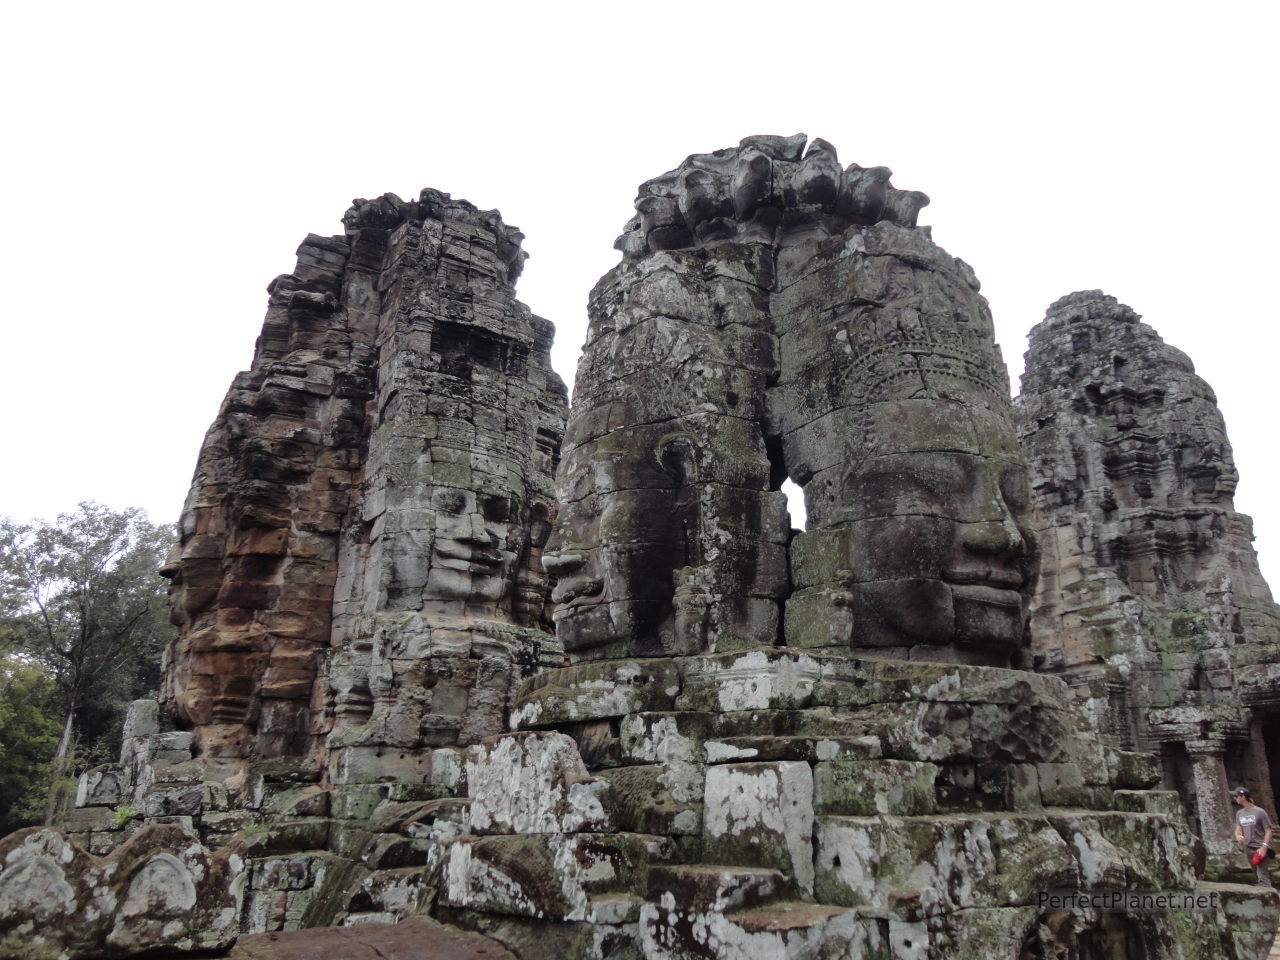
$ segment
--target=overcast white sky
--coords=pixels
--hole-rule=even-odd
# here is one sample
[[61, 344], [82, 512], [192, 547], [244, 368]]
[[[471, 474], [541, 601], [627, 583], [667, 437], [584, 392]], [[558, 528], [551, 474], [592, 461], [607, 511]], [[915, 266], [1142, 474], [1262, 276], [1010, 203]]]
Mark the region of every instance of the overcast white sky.
[[585, 328], [586, 292], [618, 256], [611, 248], [640, 182], [675, 166], [685, 155], [731, 145], [747, 134], [804, 132], [831, 140], [845, 163], [891, 166], [895, 185], [933, 197], [921, 220], [948, 251], [971, 262], [982, 281], [1016, 388], [1027, 331], [1063, 293], [1099, 287], [1131, 305], [1170, 342], [1188, 352], [1219, 395], [1242, 476], [1236, 505], [1255, 517], [1262, 564], [1280, 576], [1280, 507], [1273, 506], [1277, 299], [1270, 283], [1277, 263], [1276, 50], [1279, 3], [750, 3], [377, 3], [45, 3], [9, 4], [0, 21], [7, 228], [0, 237], [5, 316], [0, 515], [51, 517], [82, 499], [145, 507], [156, 521], [176, 519], [203, 436], [234, 373], [249, 365], [271, 278], [290, 271], [305, 233], [336, 234], [350, 199], [433, 186], [501, 212], [528, 235], [520, 298], [559, 327], [555, 366], [570, 383]]

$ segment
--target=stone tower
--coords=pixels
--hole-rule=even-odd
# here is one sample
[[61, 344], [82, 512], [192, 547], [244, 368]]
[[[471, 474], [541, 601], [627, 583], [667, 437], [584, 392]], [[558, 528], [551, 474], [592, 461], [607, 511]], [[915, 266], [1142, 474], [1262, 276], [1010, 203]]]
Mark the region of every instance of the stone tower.
[[[926, 196], [891, 187], [887, 168], [839, 167], [833, 147], [820, 139], [756, 137], [731, 150], [690, 157], [678, 169], [642, 185], [635, 216], [618, 242], [624, 261], [597, 284], [561, 471], [562, 523], [548, 568], [558, 576], [556, 628], [572, 658], [717, 652], [781, 642], [813, 649], [858, 650], [868, 655], [1005, 665], [1022, 660], [1024, 615], [1036, 566], [1026, 520], [1025, 466], [1017, 449], [1004, 364], [992, 339], [991, 317], [970, 267], [935, 246], [915, 220]], [[790, 545], [781, 483], [789, 476], [804, 490], [809, 526]]]
[[181, 629], [166, 666], [166, 704], [181, 724], [194, 730], [196, 755], [209, 761], [297, 760], [342, 782], [428, 776], [432, 751], [501, 731], [506, 692], [519, 676], [560, 660], [545, 610], [549, 590], [539, 560], [554, 508], [552, 485], [566, 411], [566, 390], [548, 363], [553, 327], [514, 299], [513, 286], [523, 264], [522, 235], [498, 216], [426, 189], [417, 201], [358, 199], [344, 217], [345, 237], [306, 239], [294, 274], [277, 278], [252, 368], [238, 377], [205, 441], [181, 524], [181, 544], [171, 567], [174, 618]]
[[1023, 444], [1033, 468], [1037, 531], [1045, 555], [1031, 625], [1037, 668], [1066, 678], [1117, 745], [1159, 754], [1166, 788], [1177, 789], [1211, 854], [1233, 854], [1227, 785], [1247, 784], [1271, 808], [1280, 759], [1280, 615], [1257, 565], [1250, 520], [1232, 506], [1237, 474], [1217, 398], [1184, 353], [1169, 345], [1129, 307], [1097, 290], [1063, 296], [1031, 331], [1021, 394], [1016, 402]]

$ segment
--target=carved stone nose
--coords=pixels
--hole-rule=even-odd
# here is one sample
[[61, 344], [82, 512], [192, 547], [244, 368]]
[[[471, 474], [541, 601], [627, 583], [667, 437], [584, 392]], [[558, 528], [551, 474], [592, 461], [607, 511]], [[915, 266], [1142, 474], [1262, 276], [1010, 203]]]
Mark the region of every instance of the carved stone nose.
[[545, 571], [549, 574], [556, 577], [562, 577], [584, 567], [586, 560], [585, 555], [571, 552], [564, 552], [552, 554], [544, 554], [542, 558], [542, 564]]
[[1027, 553], [1027, 544], [1023, 535], [1011, 517], [1006, 516], [1003, 520], [963, 525], [962, 542], [966, 552], [979, 555], [1012, 558], [1021, 558]]
[[468, 514], [461, 525], [458, 539], [465, 542], [479, 544], [485, 546], [491, 546], [495, 544], [497, 539], [495, 535], [485, 527], [484, 518], [478, 514]]

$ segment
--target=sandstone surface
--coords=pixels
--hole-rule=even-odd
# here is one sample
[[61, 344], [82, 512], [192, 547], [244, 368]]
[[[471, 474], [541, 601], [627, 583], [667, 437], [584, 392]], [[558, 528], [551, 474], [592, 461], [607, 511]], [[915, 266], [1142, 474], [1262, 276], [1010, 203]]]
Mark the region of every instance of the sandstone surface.
[[1280, 613], [1259, 570], [1249, 521], [1232, 504], [1238, 476], [1217, 398], [1184, 353], [1169, 345], [1129, 307], [1096, 290], [1061, 297], [1031, 331], [1026, 374], [1016, 403], [1024, 447], [1032, 465], [1036, 526], [1044, 557], [1031, 625], [1037, 669], [1064, 677], [1114, 746], [1154, 753], [1161, 759], [1162, 786], [1178, 792], [1188, 818], [1209, 849], [1214, 872], [1229, 876], [1238, 857], [1232, 837], [1228, 787], [1247, 785], [1266, 809], [1273, 809], [1280, 762], [1280, 682]]
[[[1100, 386], [1094, 416], [1120, 419], [1028, 438], [1029, 471], [988, 309], [970, 267], [937, 246], [916, 218], [927, 197], [893, 187], [886, 167], [841, 166], [826, 141], [762, 136], [685, 162], [644, 185], [618, 244], [623, 259], [596, 287], [568, 426], [563, 386], [548, 367], [551, 327], [514, 299], [521, 236], [498, 216], [437, 192], [354, 202], [340, 238], [307, 238], [294, 274], [277, 279], [253, 368], [237, 380], [203, 448], [170, 574], [180, 635], [166, 662], [165, 710], [146, 700], [131, 707], [120, 763], [86, 773], [69, 834], [36, 830], [0, 841], [0, 956], [75, 958], [212, 951], [243, 957], [488, 955], [583, 960], [726, 958], [1113, 960], [1254, 960], [1275, 937], [1276, 893], [1249, 885], [1204, 882], [1205, 852], [1148, 741], [1116, 733], [1125, 710], [1080, 690], [1106, 689], [1123, 662], [1077, 622], [1076, 575], [1124, 583], [1134, 609], [1181, 619], [1186, 585], [1211, 630], [1157, 630], [1174, 700], [1141, 716], [1173, 738], [1264, 698], [1273, 657], [1268, 596], [1245, 555], [1248, 525], [1229, 508], [1229, 454], [1208, 391], [1142, 330], [1125, 362], [1177, 381], [1178, 416], [1125, 426], [1139, 388]], [[1024, 392], [1022, 428], [1079, 406], [1052, 346]], [[1093, 295], [1065, 301], [1063, 326], [1099, 320], [1098, 344], [1132, 322]], [[1125, 913], [1088, 898], [1147, 892], [1179, 898]], [[789, 477], [805, 491], [807, 530], [791, 530], [781, 485]], [[1073, 520], [1046, 510], [1055, 493], [1086, 505]], [[1078, 530], [1041, 555], [1036, 531]], [[1110, 543], [1095, 569], [1069, 550]], [[1097, 493], [1102, 475], [1116, 480], [1115, 505]], [[1093, 366], [1120, 372], [1109, 344]]]

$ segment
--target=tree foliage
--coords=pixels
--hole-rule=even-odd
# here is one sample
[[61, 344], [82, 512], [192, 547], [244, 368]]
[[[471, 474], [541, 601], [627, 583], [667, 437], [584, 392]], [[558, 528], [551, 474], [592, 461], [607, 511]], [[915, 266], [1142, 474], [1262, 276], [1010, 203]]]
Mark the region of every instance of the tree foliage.
[[[54, 763], [52, 780], [65, 784], [76, 745], [102, 757], [114, 748], [128, 701], [153, 692], [158, 683], [161, 653], [173, 631], [167, 620], [164, 582], [157, 573], [174, 538], [172, 527], [151, 524], [137, 508], [116, 512], [96, 503], [83, 502], [75, 513], [61, 514], [55, 522], [33, 521], [24, 525], [0, 519], [0, 641], [13, 661], [39, 673], [48, 687], [46, 712], [58, 720], [59, 736], [50, 756]], [[8, 679], [5, 686], [16, 689], [17, 679]], [[24, 682], [35, 683], [34, 677], [24, 673]], [[58, 804], [50, 802], [49, 817]]]
[[59, 742], [61, 729], [58, 716], [50, 707], [53, 701], [53, 685], [46, 673], [37, 666], [12, 657], [0, 658], [0, 836], [34, 822], [43, 816], [53, 756]]

